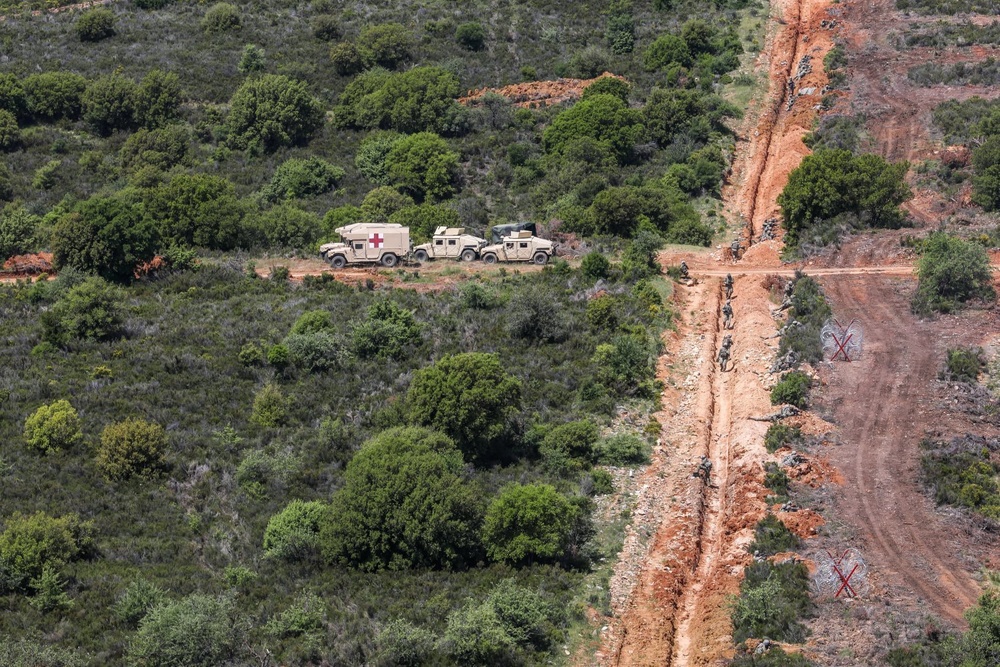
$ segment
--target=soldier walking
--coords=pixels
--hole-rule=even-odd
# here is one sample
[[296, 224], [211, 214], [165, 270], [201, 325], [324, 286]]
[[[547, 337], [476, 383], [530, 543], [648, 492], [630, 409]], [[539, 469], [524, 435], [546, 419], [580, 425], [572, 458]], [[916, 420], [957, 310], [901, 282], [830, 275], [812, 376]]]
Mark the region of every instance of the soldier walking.
[[701, 455], [698, 467], [692, 476], [701, 478], [706, 484], [710, 484], [710, 478], [712, 466], [712, 463], [708, 456]]
[[722, 308], [722, 312], [724, 319], [724, 328], [729, 330], [733, 329], [734, 324], [733, 321], [733, 309], [730, 300], [727, 300]]
[[689, 280], [689, 268], [685, 261], [680, 262], [680, 276], [682, 280]]
[[733, 279], [731, 273], [727, 273], [723, 284], [724, 286], [726, 299], [729, 300], [732, 298], [733, 290]]
[[734, 262], [739, 260], [739, 257], [741, 249], [741, 244], [739, 238], [735, 238], [732, 242], [730, 247], [731, 251], [732, 258]]
[[726, 366], [729, 360], [730, 356], [730, 352], [729, 347], [723, 345], [720, 349], [717, 356], [717, 361], [719, 362], [721, 371], [724, 372], [726, 371]]

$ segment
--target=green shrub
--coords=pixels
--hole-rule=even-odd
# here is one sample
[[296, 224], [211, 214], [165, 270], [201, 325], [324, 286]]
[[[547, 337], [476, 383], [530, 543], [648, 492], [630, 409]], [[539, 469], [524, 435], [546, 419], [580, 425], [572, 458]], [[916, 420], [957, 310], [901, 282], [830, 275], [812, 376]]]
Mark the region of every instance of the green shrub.
[[341, 33], [340, 23], [336, 17], [328, 14], [320, 14], [312, 18], [311, 23], [312, 32], [315, 37], [323, 41], [331, 41], [340, 37]]
[[486, 41], [486, 32], [483, 26], [477, 22], [468, 22], [458, 26], [455, 33], [455, 38], [458, 43], [466, 49], [470, 51], [479, 51], [483, 49]]
[[244, 588], [259, 579], [259, 574], [251, 569], [241, 566], [227, 566], [223, 572], [223, 578], [229, 587], [240, 589]]
[[175, 176], [167, 183], [153, 190], [148, 196], [148, 219], [154, 221], [163, 242], [184, 247], [192, 246], [221, 250], [233, 249], [238, 244], [242, 230], [243, 209], [236, 195], [233, 184], [225, 178], [208, 174], [182, 174]]
[[[6, 110], [0, 110], [0, 151], [8, 152], [18, 149], [22, 143], [22, 136], [15, 116]], [[39, 189], [49, 189], [47, 188], [40, 188], [33, 186]]]
[[516, 664], [515, 653], [517, 645], [507, 632], [492, 606], [470, 602], [449, 615], [446, 629], [441, 641], [442, 650], [458, 664], [465, 665], [503, 665]]
[[599, 441], [594, 448], [597, 462], [604, 465], [621, 466], [626, 466], [646, 463], [649, 459], [649, 446], [636, 436], [629, 434], [617, 434]]
[[301, 209], [289, 203], [281, 203], [272, 208], [247, 220], [245, 226], [269, 247], [303, 249], [310, 248], [322, 235], [322, 222], [316, 214]]
[[[63, 162], [58, 159], [53, 159], [40, 166], [34, 173], [32, 183], [32, 188], [39, 190], [51, 190], [57, 184], [57, 174]], [[2, 118], [0, 118], [0, 123], [2, 123]], [[3, 128], [0, 128], [1, 133]]]
[[[59, 269], [70, 267], [86, 273], [92, 273], [112, 282], [130, 282], [134, 277], [135, 269], [139, 264], [150, 261], [155, 254], [157, 235], [153, 221], [143, 217], [139, 209], [123, 198], [95, 196], [78, 204], [73, 211], [61, 216], [55, 224], [51, 241], [55, 266]], [[92, 283], [88, 293], [97, 293], [99, 283]], [[110, 288], [101, 288], [110, 295]]]
[[342, 76], [349, 76], [361, 72], [364, 67], [361, 52], [353, 41], [348, 41], [333, 45], [330, 50], [330, 57], [334, 70]]
[[287, 560], [300, 560], [308, 558], [315, 552], [319, 545], [319, 529], [328, 506], [321, 502], [306, 502], [294, 500], [279, 513], [271, 517], [264, 532], [263, 545], [265, 556]]
[[112, 74], [100, 77], [88, 83], [82, 97], [83, 117], [99, 134], [106, 136], [117, 130], [125, 130], [134, 128], [136, 123], [136, 101], [138, 86], [134, 81], [116, 72]]
[[254, 44], [247, 44], [243, 50], [237, 68], [240, 73], [245, 74], [252, 74], [262, 72], [266, 66], [266, 54], [263, 48]]
[[782, 521], [772, 514], [768, 514], [755, 526], [754, 540], [747, 548], [748, 552], [766, 557], [785, 552], [794, 551], [800, 546], [800, 539], [788, 529]]
[[455, 183], [458, 173], [458, 155], [449, 149], [447, 142], [432, 132], [421, 132], [397, 139], [392, 145], [385, 161], [390, 181], [420, 202], [427, 198], [438, 200], [448, 198], [455, 192]]
[[789, 326], [782, 335], [779, 347], [779, 355], [783, 356], [790, 351], [794, 352], [800, 361], [814, 363], [823, 359], [823, 349], [821, 335], [822, 328], [832, 316], [832, 311], [817, 281], [803, 274], [796, 273], [791, 300], [792, 306], [788, 318], [789, 323], [798, 322], [800, 326]]
[[0, 638], [0, 663], [8, 667], [84, 667], [90, 663], [89, 656], [82, 653], [77, 653], [54, 645], [42, 644], [37, 640], [23, 636], [16, 639], [4, 637]]
[[331, 191], [345, 175], [344, 170], [318, 157], [310, 157], [305, 159], [291, 158], [278, 167], [269, 185], [262, 193], [265, 199], [272, 201], [283, 199], [299, 199], [319, 195]]
[[388, 23], [379, 25], [370, 25], [363, 28], [358, 38], [357, 43], [365, 67], [382, 67], [391, 69], [411, 58], [414, 45], [413, 37], [405, 27], [398, 23]]
[[135, 124], [150, 129], [155, 129], [165, 125], [177, 118], [181, 99], [180, 81], [178, 75], [157, 69], [153, 69], [148, 72], [139, 83], [135, 93]]
[[390, 129], [405, 133], [432, 132], [443, 134], [458, 134], [464, 130], [464, 122], [467, 112], [455, 101], [462, 91], [457, 75], [440, 67], [420, 66], [403, 72], [393, 73], [378, 69], [363, 73], [346, 86], [334, 110], [335, 125], [345, 128], [352, 127], [362, 129]]
[[769, 426], [765, 436], [764, 444], [768, 452], [772, 453], [781, 448], [787, 446], [791, 446], [801, 441], [802, 437], [801, 428], [775, 422]]
[[581, 271], [584, 276], [594, 280], [607, 278], [611, 270], [611, 264], [605, 255], [600, 252], [595, 250], [585, 255], [581, 263]]
[[610, 472], [601, 468], [597, 468], [591, 471], [590, 476], [591, 486], [590, 491], [591, 495], [599, 496], [612, 494], [615, 490], [613, 478]]
[[234, 148], [273, 151], [282, 146], [299, 145], [307, 142], [324, 124], [323, 108], [319, 101], [309, 94], [305, 84], [282, 75], [266, 74], [243, 82], [230, 99], [230, 111], [226, 122], [229, 133], [229, 142]]
[[[169, 125], [163, 128], [151, 130], [141, 128], [129, 136], [119, 152], [119, 158], [123, 168], [131, 173], [145, 166], [151, 166], [161, 171], [166, 171], [177, 165], [184, 163], [190, 152], [191, 136], [182, 125]], [[196, 178], [192, 182], [200, 182]], [[225, 180], [214, 177], [219, 181]]]
[[556, 626], [562, 619], [562, 614], [551, 607], [539, 593], [518, 584], [515, 579], [505, 579], [495, 586], [486, 598], [484, 604], [491, 607], [507, 634], [519, 645], [544, 650], [552, 639]]
[[594, 455], [594, 446], [599, 438], [599, 430], [593, 422], [587, 421], [578, 421], [558, 425], [551, 429], [544, 437], [539, 445], [539, 452], [548, 466], [558, 469], [575, 468], [588, 466]]
[[612, 150], [618, 160], [623, 163], [628, 157], [634, 146], [644, 138], [645, 132], [640, 111], [631, 108], [619, 98], [612, 95], [593, 95], [558, 114], [543, 133], [543, 145], [547, 153], [561, 154], [574, 142], [584, 137], [589, 137], [605, 145]]
[[273, 637], [281, 639], [311, 635], [316, 636], [324, 626], [325, 605], [322, 599], [313, 592], [309, 591], [297, 597], [291, 605], [271, 619], [264, 627], [265, 632]]
[[289, 418], [288, 413], [290, 406], [290, 402], [281, 391], [279, 387], [273, 384], [267, 384], [258, 391], [254, 399], [250, 422], [261, 428], [274, 428], [286, 424]]
[[[1000, 465], [995, 464], [990, 457], [990, 449], [974, 439], [965, 446], [951, 446], [930, 451], [922, 457], [921, 466], [924, 480], [933, 490], [936, 502], [940, 503], [967, 507], [991, 519], [1000, 520]], [[930, 443], [924, 443], [926, 448]]]
[[123, 421], [106, 426], [102, 432], [96, 460], [98, 467], [108, 480], [123, 480], [134, 476], [150, 478], [159, 474], [165, 467], [164, 452], [167, 442], [165, 429], [161, 425], [134, 418], [130, 418]]
[[414, 200], [409, 196], [401, 193], [389, 186], [384, 186], [373, 189], [365, 196], [360, 207], [361, 217], [365, 222], [376, 223], [387, 223], [392, 215], [415, 204]]
[[139, 578], [130, 583], [119, 596], [113, 608], [114, 616], [121, 622], [131, 628], [137, 627], [142, 620], [151, 610], [167, 601], [167, 592], [145, 579]]
[[482, 538], [487, 554], [491, 560], [517, 565], [558, 560], [565, 556], [569, 543], [577, 509], [569, 500], [557, 492], [554, 487], [544, 484], [521, 485], [516, 483], [506, 486], [488, 508], [483, 525]]
[[94, 8], [83, 12], [77, 20], [74, 27], [80, 40], [86, 42], [97, 42], [115, 35], [115, 18], [113, 13], [110, 9], [102, 8]]
[[376, 131], [367, 136], [362, 142], [355, 156], [355, 165], [360, 173], [377, 185], [388, 185], [393, 181], [390, 177], [387, 159], [394, 145], [402, 137], [398, 133], [390, 131]]
[[300, 316], [293, 325], [290, 331], [291, 334], [309, 334], [323, 332], [331, 332], [335, 330], [332, 314], [329, 310], [312, 310], [304, 313]]
[[410, 423], [430, 427], [453, 438], [465, 455], [473, 459], [489, 458], [494, 447], [499, 444], [507, 430], [509, 420], [520, 408], [522, 386], [520, 380], [506, 373], [498, 355], [481, 353], [466, 353], [444, 357], [434, 364], [415, 372], [406, 397], [407, 416]]
[[13, 74], [6, 73], [0, 75], [0, 109], [8, 111], [21, 121], [30, 119], [30, 113], [24, 88], [22, 82]]
[[461, 454], [447, 436], [421, 428], [409, 427], [386, 430], [367, 441], [348, 463], [342, 488], [334, 494], [320, 532], [321, 544], [326, 561], [356, 567], [368, 571], [405, 569], [417, 567], [452, 568], [473, 562], [478, 549], [477, 531], [480, 519], [480, 495], [462, 477], [464, 464]]
[[493, 288], [489, 286], [476, 282], [466, 282], [459, 286], [459, 290], [462, 306], [469, 309], [480, 310], [489, 310], [503, 306], [503, 295]]
[[976, 382], [985, 365], [980, 348], [953, 348], [947, 350], [945, 379], [952, 381], [958, 381], [974, 383]]
[[987, 253], [981, 245], [942, 233], [936, 233], [929, 236], [923, 245], [923, 253], [918, 264], [918, 288], [911, 305], [915, 312], [922, 314], [934, 312], [949, 312], [974, 299], [992, 300], [996, 296], [992, 284], [992, 271]]
[[66, 564], [84, 555], [91, 547], [90, 534], [92, 527], [89, 523], [81, 522], [76, 514], [53, 517], [41, 511], [31, 515], [16, 513], [6, 518], [3, 531], [0, 535], [0, 592], [26, 592], [33, 587], [32, 582], [40, 578], [46, 568], [57, 571]]
[[597, 374], [599, 381], [618, 395], [628, 396], [637, 394], [646, 382], [655, 376], [655, 350], [652, 342], [646, 334], [627, 334], [614, 337], [611, 342], [598, 345], [592, 360], [598, 369]]
[[291, 362], [291, 353], [287, 345], [282, 343], [271, 346], [268, 350], [266, 357], [267, 363], [273, 366], [279, 370], [286, 368]]
[[195, 594], [174, 602], [169, 602], [155, 607], [142, 619], [138, 630], [129, 644], [127, 652], [131, 663], [148, 667], [198, 667], [208, 664], [220, 664], [234, 656], [241, 633], [241, 626], [235, 622], [237, 614], [233, 599]]
[[40, 220], [37, 216], [33, 215], [21, 204], [9, 204], [0, 211], [0, 262], [11, 256], [23, 254], [31, 251], [34, 246], [33, 239]]
[[98, 278], [89, 278], [73, 287], [52, 306], [41, 318], [43, 340], [54, 345], [65, 347], [77, 340], [109, 341], [123, 336], [125, 316], [120, 290]]
[[377, 667], [418, 667], [431, 663], [436, 651], [436, 639], [433, 633], [423, 628], [414, 625], [404, 620], [397, 619], [390, 622], [379, 631], [376, 639], [377, 651], [374, 662]]
[[207, 33], [221, 33], [240, 29], [242, 24], [241, 16], [239, 10], [235, 5], [224, 2], [219, 2], [211, 6], [206, 12], [201, 22], [202, 29]]
[[765, 473], [764, 486], [772, 491], [777, 498], [784, 498], [788, 496], [790, 489], [790, 480], [786, 472], [777, 464], [773, 462], [767, 462], [764, 467]]
[[613, 53], [619, 55], [629, 54], [633, 51], [635, 42], [635, 22], [633, 16], [629, 13], [619, 11], [613, 13], [608, 17], [605, 34], [609, 49]]
[[43, 613], [59, 610], [64, 610], [72, 607], [73, 602], [66, 593], [64, 589], [66, 582], [57, 570], [45, 565], [40, 576], [31, 582], [35, 594], [30, 601], [31, 605]]
[[416, 321], [412, 312], [402, 308], [392, 301], [387, 299], [376, 302], [368, 308], [366, 320], [362, 323], [354, 325], [352, 332], [353, 347], [357, 355], [364, 359], [376, 358], [383, 359], [392, 359], [399, 358], [406, 347], [419, 340], [421, 327]]
[[800, 562], [773, 564], [768, 561], [762, 561], [746, 567], [744, 580], [740, 586], [740, 593], [732, 612], [732, 620], [734, 628], [734, 641], [741, 642], [749, 638], [770, 638], [777, 641], [799, 643], [805, 640], [808, 631], [802, 621], [813, 615], [814, 606], [808, 595], [809, 575], [805, 565]]
[[687, 44], [681, 37], [670, 34], [663, 34], [650, 44], [643, 54], [643, 65], [647, 71], [663, 71], [674, 65], [687, 66], [691, 63], [691, 57]]
[[771, 389], [771, 405], [789, 404], [799, 408], [806, 408], [808, 401], [809, 390], [812, 382], [808, 374], [801, 371], [792, 371], [782, 375], [780, 381]]
[[45, 453], [53, 453], [70, 447], [82, 439], [82, 433], [79, 418], [77, 412], [67, 400], [62, 399], [40, 407], [25, 420], [24, 437], [29, 447], [40, 450]]

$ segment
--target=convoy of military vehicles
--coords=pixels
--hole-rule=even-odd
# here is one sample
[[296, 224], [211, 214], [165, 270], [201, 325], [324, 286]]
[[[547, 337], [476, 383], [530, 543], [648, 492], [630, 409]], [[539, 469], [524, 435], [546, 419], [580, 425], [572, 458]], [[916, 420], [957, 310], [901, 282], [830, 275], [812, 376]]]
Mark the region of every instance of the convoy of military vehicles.
[[437, 227], [430, 242], [411, 247], [409, 228], [398, 224], [357, 223], [335, 229], [342, 238], [341, 242], [324, 244], [320, 248], [321, 256], [337, 269], [350, 265], [375, 264], [390, 268], [410, 258], [419, 262], [445, 258], [469, 262], [479, 260], [489, 264], [500, 262], [529, 262], [540, 265], [546, 264], [554, 254], [553, 242], [536, 236], [528, 229], [512, 230], [505, 236], [498, 237], [499, 242], [491, 244], [485, 239], [466, 233], [464, 228]]

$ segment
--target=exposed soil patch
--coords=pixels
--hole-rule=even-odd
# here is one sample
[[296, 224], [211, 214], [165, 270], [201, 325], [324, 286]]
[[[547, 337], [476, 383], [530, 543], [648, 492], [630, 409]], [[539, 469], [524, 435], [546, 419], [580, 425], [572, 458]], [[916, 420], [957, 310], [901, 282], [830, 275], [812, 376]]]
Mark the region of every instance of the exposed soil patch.
[[484, 88], [471, 91], [465, 96], [458, 99], [459, 103], [469, 106], [476, 106], [480, 104], [483, 96], [489, 93], [495, 93], [507, 99], [516, 107], [527, 108], [543, 107], [579, 99], [585, 89], [602, 78], [611, 77], [626, 81], [623, 77], [605, 71], [599, 76], [592, 79], [582, 79], [562, 78], [550, 81], [539, 81], [515, 84], [499, 88]]

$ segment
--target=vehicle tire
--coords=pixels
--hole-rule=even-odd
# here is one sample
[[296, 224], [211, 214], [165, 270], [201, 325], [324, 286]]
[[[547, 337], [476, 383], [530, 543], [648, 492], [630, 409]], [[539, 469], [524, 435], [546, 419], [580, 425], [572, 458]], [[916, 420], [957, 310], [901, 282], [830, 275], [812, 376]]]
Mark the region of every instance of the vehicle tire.
[[342, 255], [335, 255], [330, 261], [331, 266], [336, 269], [343, 269], [346, 265], [346, 258]]
[[388, 268], [391, 268], [397, 265], [398, 258], [395, 254], [389, 253], [385, 253], [381, 259], [382, 265]]
[[548, 259], [548, 255], [543, 252], [537, 252], [533, 258], [533, 262], [538, 265], [543, 265], [547, 263]]
[[497, 263], [498, 259], [495, 254], [490, 253], [483, 256], [482, 259], [486, 264], [493, 264]]
[[429, 257], [428, 253], [422, 249], [414, 252], [414, 258], [419, 262], [424, 262], [428, 261]]
[[476, 252], [471, 249], [467, 249], [462, 252], [461, 256], [461, 260], [466, 262], [470, 262], [476, 260]]

